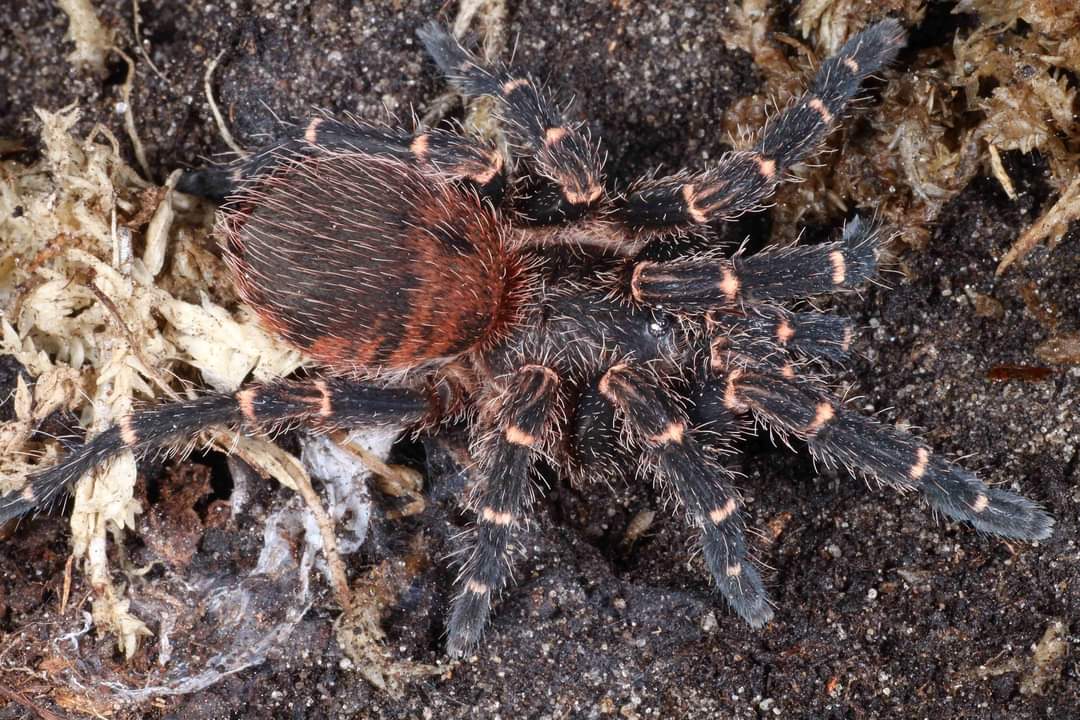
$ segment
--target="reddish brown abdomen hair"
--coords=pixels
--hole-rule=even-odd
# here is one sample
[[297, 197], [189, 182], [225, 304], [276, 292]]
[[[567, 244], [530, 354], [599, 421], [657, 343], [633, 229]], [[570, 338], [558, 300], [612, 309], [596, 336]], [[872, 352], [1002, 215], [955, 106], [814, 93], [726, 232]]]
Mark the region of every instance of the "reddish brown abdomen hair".
[[398, 161], [356, 153], [339, 153], [288, 161], [269, 175], [251, 181], [226, 203], [219, 227], [239, 291], [272, 330], [319, 363], [340, 372], [378, 369], [401, 370], [452, 357], [490, 338], [508, 312], [504, 306], [516, 273], [508, 266], [495, 212], [472, 192]]

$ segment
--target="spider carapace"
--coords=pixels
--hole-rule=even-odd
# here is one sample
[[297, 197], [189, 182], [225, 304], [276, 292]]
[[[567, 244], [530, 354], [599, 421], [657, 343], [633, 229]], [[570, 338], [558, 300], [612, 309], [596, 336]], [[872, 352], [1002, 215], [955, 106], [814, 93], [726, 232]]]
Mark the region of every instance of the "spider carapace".
[[435, 23], [422, 28], [419, 37], [441, 70], [464, 94], [494, 97], [509, 145], [533, 181], [509, 183], [511, 163], [492, 146], [442, 129], [404, 132], [319, 117], [279, 142], [231, 166], [188, 173], [178, 188], [223, 202], [217, 231], [240, 293], [270, 329], [307, 354], [320, 369], [311, 375], [134, 412], [69, 455], [63, 463], [32, 475], [22, 491], [0, 499], [0, 520], [46, 504], [87, 471], [124, 449], [144, 453], [221, 423], [262, 431], [301, 421], [319, 430], [375, 423], [409, 425], [434, 433], [449, 415], [467, 419], [479, 481], [469, 501], [476, 518], [447, 627], [449, 652], [456, 656], [474, 649], [490, 616], [492, 598], [506, 583], [514, 541], [534, 498], [531, 467], [542, 456], [559, 471], [580, 479], [612, 478], [635, 466], [647, 468], [700, 534], [705, 564], [729, 605], [755, 628], [774, 616], [759, 572], [749, 560], [740, 497], [722, 461], [733, 439], [757, 423], [780, 435], [803, 439], [817, 458], [901, 490], [918, 489], [932, 508], [987, 532], [1023, 540], [1048, 537], [1054, 521], [1025, 497], [989, 486], [910, 435], [848, 410], [830, 389], [830, 365], [844, 361], [854, 333], [848, 321], [797, 301], [860, 286], [876, 274], [884, 234], [867, 220], [851, 219], [836, 242], [725, 256], [712, 250], [659, 261], [641, 259], [642, 248], [693, 232], [707, 239], [709, 225], [764, 208], [788, 169], [818, 149], [865, 79], [892, 61], [905, 40], [900, 23], [886, 19], [859, 33], [820, 66], [810, 88], [773, 119], [749, 149], [729, 152], [708, 169], [640, 180], [620, 195], [606, 192], [599, 146], [579, 124], [566, 122], [535, 80], [510, 68], [483, 66]]

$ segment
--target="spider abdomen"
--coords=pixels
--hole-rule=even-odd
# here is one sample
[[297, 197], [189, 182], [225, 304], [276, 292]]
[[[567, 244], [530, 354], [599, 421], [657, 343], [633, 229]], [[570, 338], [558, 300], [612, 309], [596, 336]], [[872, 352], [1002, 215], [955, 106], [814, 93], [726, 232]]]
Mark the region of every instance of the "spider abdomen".
[[221, 221], [221, 236], [242, 297], [254, 307], [267, 326], [323, 366], [347, 371], [366, 368], [401, 370], [452, 357], [490, 338], [507, 315], [506, 301], [517, 274], [505, 254], [495, 211], [470, 191], [399, 161], [358, 153], [340, 152], [292, 160], [271, 174], [252, 179], [231, 197]]

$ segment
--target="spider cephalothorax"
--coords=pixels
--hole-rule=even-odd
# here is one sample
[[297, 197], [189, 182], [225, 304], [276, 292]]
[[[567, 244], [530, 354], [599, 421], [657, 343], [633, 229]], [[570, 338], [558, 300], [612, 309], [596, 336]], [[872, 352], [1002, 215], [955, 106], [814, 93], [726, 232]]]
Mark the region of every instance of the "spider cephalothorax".
[[508, 198], [508, 161], [485, 144], [445, 131], [398, 132], [318, 117], [292, 136], [229, 168], [187, 174], [179, 189], [225, 202], [218, 231], [239, 291], [271, 328], [322, 367], [313, 377], [247, 386], [237, 392], [152, 408], [125, 417], [56, 466], [33, 475], [22, 492], [0, 499], [0, 520], [45, 504], [89, 469], [123, 449], [145, 452], [217, 423], [269, 429], [294, 420], [322, 429], [376, 422], [415, 425], [436, 433], [443, 417], [465, 410], [480, 482], [471, 500], [476, 524], [448, 627], [448, 650], [460, 655], [476, 645], [489, 615], [492, 597], [506, 582], [513, 539], [532, 501], [531, 466], [541, 455], [575, 478], [606, 477], [645, 465], [700, 532], [705, 563], [731, 607], [753, 627], [773, 616], [761, 578], [748, 556], [738, 494], [720, 460], [734, 438], [753, 420], [782, 435], [804, 439], [817, 457], [899, 489], [919, 489], [933, 508], [987, 532], [1023, 539], [1046, 538], [1054, 522], [1040, 507], [1018, 495], [989, 487], [912, 436], [849, 411], [829, 389], [828, 365], [845, 359], [853, 334], [844, 319], [788, 303], [861, 285], [876, 274], [883, 236], [871, 223], [854, 218], [836, 242], [727, 257], [711, 252], [661, 262], [639, 259], [640, 249], [709, 225], [763, 207], [790, 166], [816, 150], [865, 79], [894, 58], [905, 37], [899, 23], [886, 19], [854, 37], [820, 67], [810, 89], [774, 119], [750, 149], [728, 153], [709, 169], [640, 181], [620, 196], [605, 194], [599, 147], [579, 126], [565, 123], [533, 79], [507, 68], [484, 68], [439, 26], [424, 27], [420, 38], [443, 72], [465, 93], [495, 97], [510, 144], [535, 176], [526, 197]]

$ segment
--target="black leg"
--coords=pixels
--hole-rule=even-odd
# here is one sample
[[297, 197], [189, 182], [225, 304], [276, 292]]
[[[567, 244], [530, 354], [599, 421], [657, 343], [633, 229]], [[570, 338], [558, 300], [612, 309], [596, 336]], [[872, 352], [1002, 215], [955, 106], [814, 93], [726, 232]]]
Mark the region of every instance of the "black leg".
[[567, 124], [556, 107], [539, 88], [536, 80], [505, 67], [486, 68], [462, 47], [444, 28], [436, 23], [429, 23], [417, 33], [428, 52], [445, 76], [467, 94], [491, 96], [499, 102], [500, 113], [509, 137], [519, 153], [534, 160], [540, 175], [555, 184], [552, 192], [540, 187], [533, 194], [526, 209], [531, 219], [541, 223], [550, 223], [579, 218], [598, 204], [603, 195], [602, 180], [602, 163], [596, 142], [577, 124]]
[[728, 153], [714, 167], [701, 172], [639, 182], [618, 204], [616, 216], [628, 225], [639, 230], [674, 228], [732, 219], [744, 213], [763, 209], [787, 170], [819, 147], [858, 90], [864, 80], [891, 62], [905, 42], [905, 33], [898, 21], [890, 19], [877, 23], [852, 38], [836, 54], [821, 65], [810, 88], [792, 105], [777, 116], [765, 129], [753, 149]]
[[793, 355], [803, 358], [840, 362], [847, 358], [854, 335], [854, 327], [848, 318], [813, 311], [793, 312], [779, 306], [761, 305], [744, 313], [716, 311], [710, 314], [709, 322], [713, 330], [722, 333], [713, 342], [714, 351], [728, 347], [739, 349], [749, 346], [760, 346], [779, 350], [789, 357]]
[[575, 402], [568, 432], [567, 453], [572, 480], [576, 483], [600, 482], [611, 482], [621, 478], [630, 466], [630, 454], [621, 442], [613, 406], [600, 392], [595, 380], [585, 388]]
[[1054, 520], [1038, 505], [1012, 492], [989, 487], [972, 473], [936, 455], [923, 443], [910, 435], [845, 409], [840, 401], [811, 381], [796, 376], [786, 377], [765, 366], [717, 368], [726, 381], [716, 392], [733, 412], [750, 411], [762, 423], [774, 431], [805, 440], [816, 458], [832, 466], [842, 465], [854, 474], [863, 475], [902, 491], [918, 489], [933, 508], [953, 518], [971, 523], [977, 529], [1002, 536], [1030, 540], [1043, 539], [1050, 535]]
[[472, 539], [473, 543], [458, 580], [460, 591], [454, 600], [448, 627], [447, 653], [458, 658], [471, 651], [479, 641], [490, 616], [492, 598], [506, 583], [510, 569], [511, 540], [533, 498], [533, 488], [529, 477], [535, 453], [550, 442], [549, 433], [553, 428], [552, 417], [558, 402], [559, 377], [552, 369], [538, 365], [527, 365], [516, 371], [501, 394], [491, 402], [490, 417], [493, 424], [492, 432], [478, 441], [474, 456], [479, 457], [484, 480], [471, 501], [477, 515]]
[[432, 401], [423, 394], [412, 390], [385, 388], [342, 379], [327, 378], [301, 382], [285, 382], [250, 386], [230, 395], [210, 395], [194, 400], [168, 404], [132, 413], [119, 418], [116, 425], [109, 428], [66, 457], [60, 464], [31, 475], [22, 490], [0, 497], [0, 523], [50, 504], [84, 474], [122, 451], [129, 450], [141, 455], [172, 443], [189, 438], [207, 427], [219, 425], [245, 425], [254, 430], [269, 430], [293, 420], [301, 420], [317, 428], [330, 429], [368, 423], [413, 423], [432, 412]]
[[600, 380], [600, 391], [615, 406], [634, 441], [643, 448], [656, 467], [658, 480], [665, 489], [670, 489], [688, 514], [689, 521], [700, 529], [705, 562], [724, 596], [737, 614], [754, 627], [761, 627], [774, 616], [761, 577], [749, 559], [738, 494], [724, 481], [730, 474], [702, 451], [689, 428], [687, 418], [662, 386], [642, 371], [627, 365], [614, 365]]
[[634, 267], [629, 290], [634, 299], [641, 303], [686, 311], [696, 311], [714, 308], [741, 308], [746, 301], [758, 303], [798, 299], [858, 286], [875, 276], [885, 237], [872, 223], [857, 217], [848, 223], [839, 241], [815, 245], [768, 249], [747, 257], [693, 257], [667, 262], [640, 262]]
[[284, 164], [299, 161], [306, 157], [336, 153], [353, 153], [390, 158], [427, 168], [449, 179], [467, 182], [484, 196], [496, 201], [501, 199], [506, 179], [506, 172], [501, 154], [495, 149], [450, 132], [430, 130], [418, 134], [319, 117], [311, 120], [302, 129], [298, 128], [289, 136], [232, 165], [185, 173], [176, 186], [180, 191], [221, 202], [238, 191], [241, 185], [273, 172]]

